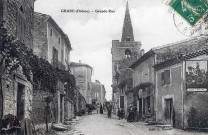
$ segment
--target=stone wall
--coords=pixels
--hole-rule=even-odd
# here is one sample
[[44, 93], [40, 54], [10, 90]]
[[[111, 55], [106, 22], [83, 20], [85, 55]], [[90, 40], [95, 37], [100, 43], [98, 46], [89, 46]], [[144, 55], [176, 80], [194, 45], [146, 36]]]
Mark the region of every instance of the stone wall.
[[[157, 72], [157, 76], [156, 81], [157, 79], [156, 90], [156, 120], [159, 122], [167, 123], [166, 119], [165, 118], [165, 110], [166, 100], [168, 99], [172, 99], [173, 103], [174, 112], [175, 116], [175, 120], [172, 120], [172, 122], [169, 124], [173, 124], [173, 121], [175, 122], [175, 126], [178, 128], [182, 128], [183, 126], [183, 121], [182, 123], [183, 117], [183, 113], [182, 98], [183, 92], [182, 88], [183, 84], [181, 73], [182, 71], [182, 67], [180, 62], [179, 64], [163, 69]], [[171, 78], [170, 84], [166, 85], [163, 85], [162, 82], [162, 72], [165, 70], [170, 70]]]
[[77, 88], [78, 86], [79, 91], [81, 94], [85, 99], [88, 104], [91, 104], [92, 102], [90, 91], [89, 83], [91, 82], [91, 68], [84, 66], [71, 66], [72, 73], [75, 77], [76, 83]]
[[[31, 83], [29, 82], [23, 74], [21, 68], [19, 68], [14, 74], [10, 75], [3, 74], [2, 79], [3, 97], [3, 116], [7, 115], [8, 114], [12, 114], [16, 116], [17, 116], [17, 104], [20, 102], [22, 102], [22, 106], [21, 106], [23, 110], [19, 110], [22, 112], [23, 112], [23, 118], [31, 119], [32, 105], [32, 94], [33, 92]], [[18, 101], [18, 92], [20, 91], [18, 85], [21, 85], [22, 87], [22, 91], [23, 95], [21, 97], [21, 101]]]
[[28, 1], [20, 0], [17, 1], [13, 0], [3, 0], [3, 20], [6, 21], [6, 27], [10, 34], [14, 35], [27, 45], [28, 47], [32, 49], [33, 41], [33, 28], [34, 10], [34, 0], [26, 0]]
[[71, 120], [74, 116], [74, 104], [73, 103], [69, 101], [65, 101], [65, 106], [64, 110], [65, 108], [64, 119], [67, 120]]
[[48, 56], [47, 54], [48, 50], [47, 33], [47, 23], [44, 17], [37, 15], [35, 15], [34, 18], [34, 30], [33, 34], [34, 34], [33, 36], [34, 38], [33, 53], [40, 57], [45, 59], [48, 60]]
[[36, 124], [45, 123], [45, 119], [46, 115], [45, 116], [46, 109], [46, 105], [45, 98], [49, 96], [51, 96], [53, 95], [49, 93], [44, 91], [40, 91], [34, 90], [33, 95], [33, 100], [32, 109], [34, 121]]

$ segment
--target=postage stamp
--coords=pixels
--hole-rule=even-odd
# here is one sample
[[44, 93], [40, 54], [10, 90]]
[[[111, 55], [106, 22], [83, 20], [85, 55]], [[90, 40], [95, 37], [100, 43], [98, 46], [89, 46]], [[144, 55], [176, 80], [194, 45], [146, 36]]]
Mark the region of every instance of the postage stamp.
[[182, 17], [192, 26], [194, 26], [197, 22], [198, 21], [199, 21], [206, 12], [208, 8], [208, 3], [204, 0], [172, 0], [169, 2], [169, 6], [171, 7]]

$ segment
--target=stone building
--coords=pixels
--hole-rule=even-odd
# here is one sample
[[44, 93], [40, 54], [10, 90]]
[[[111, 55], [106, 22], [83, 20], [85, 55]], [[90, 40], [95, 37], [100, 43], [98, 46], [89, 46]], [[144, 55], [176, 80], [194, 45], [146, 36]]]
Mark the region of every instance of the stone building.
[[129, 63], [133, 63], [141, 54], [140, 50], [141, 44], [141, 42], [138, 42], [134, 40], [134, 37], [132, 24], [129, 11], [128, 3], [127, 1], [126, 8], [126, 9], [124, 21], [121, 41], [117, 40], [113, 40], [112, 43], [112, 47], [111, 51], [112, 55], [112, 82], [113, 80], [112, 88], [113, 92], [112, 93], [112, 97], [113, 109], [115, 113], [117, 107], [123, 107], [124, 103], [124, 95], [120, 95], [120, 90], [118, 86], [120, 82], [118, 82], [117, 74], [119, 71], [120, 70], [124, 71], [127, 67], [126, 64], [130, 66]]
[[[173, 125], [179, 128], [187, 127], [187, 117], [186, 119], [187, 111], [184, 115], [182, 111], [183, 109], [183, 103], [186, 96], [183, 98], [181, 97], [185, 94], [182, 92], [185, 88], [181, 86], [184, 85], [182, 78], [181, 78], [185, 71], [182, 67], [183, 59], [179, 62], [175, 59], [180, 59], [183, 55], [187, 54], [197, 56], [192, 53], [196, 50], [200, 50], [208, 47], [207, 42], [207, 36], [202, 36], [194, 38], [161, 46], [153, 48], [146, 53], [142, 56], [134, 63], [129, 67], [133, 69], [133, 90], [132, 88], [134, 98], [134, 102], [136, 102], [139, 113], [139, 120], [151, 121], [155, 120], [160, 123], [160, 122]], [[193, 101], [187, 101], [189, 104]], [[189, 107], [185, 105], [189, 109], [190, 111], [190, 104]], [[175, 117], [173, 121], [173, 116]]]
[[83, 97], [84, 97], [87, 104], [92, 104], [92, 100], [91, 96], [90, 85], [92, 73], [92, 67], [90, 67], [90, 66], [86, 64], [79, 62], [80, 63], [70, 62], [70, 68], [72, 73], [75, 77], [76, 81], [76, 85], [79, 91]]
[[82, 113], [85, 113], [86, 107], [86, 100], [85, 99], [80, 92], [78, 88], [76, 88], [75, 95], [75, 102], [74, 109], [75, 115], [82, 115]]
[[[74, 101], [75, 86], [71, 86], [74, 81], [73, 79], [73, 75], [70, 74], [68, 66], [69, 66], [70, 58], [71, 45], [68, 37], [52, 18], [52, 17], [48, 15], [35, 12], [34, 15], [34, 38], [33, 53], [42, 58], [48, 61], [56, 70], [58, 74], [58, 78], [57, 91], [55, 95], [49, 92], [34, 92], [33, 97], [34, 95], [33, 104], [33, 109], [39, 122], [44, 122], [44, 108], [46, 104], [44, 100], [47, 97], [54, 97], [54, 101], [50, 105], [51, 110], [53, 118], [50, 122], [64, 122], [65, 118], [67, 120], [71, 119], [74, 115], [74, 104], [73, 99]], [[72, 78], [70, 80], [65, 78]]]
[[134, 63], [129, 67], [133, 69], [133, 89], [130, 91], [132, 91], [134, 95], [134, 100], [133, 98], [135, 105], [136, 105], [139, 112], [138, 120], [143, 120], [147, 121], [151, 119], [152, 120], [154, 120], [154, 92], [155, 76], [155, 72], [153, 66], [155, 64], [155, 60], [156, 56], [157, 53], [155, 49], [152, 49], [146, 53], [142, 56]]
[[[183, 128], [181, 129], [192, 128], [207, 128], [208, 126], [206, 123], [207, 119], [207, 96], [208, 98], [207, 89], [207, 61], [208, 59], [207, 54], [208, 42], [207, 44], [208, 36], [202, 36], [183, 41], [165, 47], [164, 50], [174, 48], [174, 46], [178, 46], [176, 51], [172, 51], [175, 52], [179, 51], [173, 55], [173, 53], [170, 55], [173, 56], [166, 59], [158, 62], [154, 67], [156, 71], [155, 98], [155, 103], [156, 121], [161, 123], [170, 124], [177, 128]], [[163, 55], [158, 55], [163, 57]]]
[[26, 45], [30, 48], [32, 49], [33, 41], [33, 26], [34, 20], [33, 22], [34, 16], [34, 1], [36, 0], [26, 0], [28, 1], [22, 0], [17, 0], [19, 1], [11, 0], [0, 0], [0, 19], [2, 19], [5, 21], [5, 25], [9, 33], [15, 36]]
[[94, 82], [90, 82], [90, 86], [91, 92], [92, 102], [95, 104], [102, 104], [103, 105], [105, 101], [105, 95], [106, 93], [104, 85], [102, 84], [97, 80]]
[[[22, 67], [21, 66], [11, 74], [7, 75], [4, 71], [3, 73], [4, 66], [4, 65], [0, 67], [0, 81], [2, 88], [1, 92], [0, 93], [1, 100], [0, 101], [0, 119], [4, 118], [5, 115], [12, 114], [14, 117], [15, 115], [20, 122], [21, 120], [21, 130], [17, 132], [20, 134], [31, 134], [29, 127], [28, 129], [28, 125], [31, 121], [32, 101], [32, 94], [33, 90], [32, 85], [32, 80], [27, 80], [27, 78], [23, 73]], [[11, 35], [18, 39], [26, 45], [27, 47], [32, 48], [33, 38], [32, 34], [33, 30], [33, 22], [34, 16], [33, 18], [34, 8], [34, 0], [25, 1], [21, 0], [17, 1], [11, 0], [0, 0], [0, 21], [4, 21], [4, 25], [10, 35]], [[32, 78], [32, 73], [31, 76]]]

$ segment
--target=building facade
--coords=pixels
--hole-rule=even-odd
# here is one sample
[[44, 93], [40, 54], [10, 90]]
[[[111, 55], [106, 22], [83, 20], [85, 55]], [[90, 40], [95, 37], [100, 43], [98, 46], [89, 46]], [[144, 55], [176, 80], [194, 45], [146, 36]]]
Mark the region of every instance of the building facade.
[[87, 104], [92, 104], [92, 100], [91, 96], [90, 85], [92, 73], [92, 67], [89, 66], [89, 65], [79, 62], [80, 63], [70, 62], [70, 68], [73, 75], [75, 76], [77, 89], [78, 89], [81, 94], [84, 98]]
[[207, 110], [206, 99], [208, 95], [207, 92], [207, 82], [206, 78], [207, 66], [207, 49], [201, 50], [194, 53], [187, 54], [183, 56], [183, 59], [175, 60], [175, 63], [167, 66], [167, 61], [163, 63], [165, 65], [161, 66], [162, 63], [156, 65], [155, 67], [157, 71], [156, 76], [157, 76], [156, 91], [157, 96], [156, 105], [157, 109], [156, 120], [165, 123], [173, 125], [175, 127], [184, 129], [189, 128], [204, 128], [208, 126], [205, 122], [208, 116], [206, 114]]
[[155, 97], [156, 109], [156, 121], [163, 123], [170, 124], [175, 127], [183, 129], [190, 128], [204, 128], [208, 127], [208, 126], [205, 122], [208, 116], [206, 115], [207, 109], [206, 102], [207, 95], [208, 97], [207, 90], [207, 76], [206, 78], [207, 70], [207, 40], [207, 36], [203, 37], [200, 37], [192, 39], [188, 41], [183, 42], [190, 51], [184, 52], [179, 55], [175, 55], [175, 57], [161, 62], [155, 65], [154, 67], [156, 71], [156, 90], [155, 94], [156, 98]]
[[129, 68], [125, 65], [128, 65], [130, 63], [132, 64], [141, 54], [140, 50], [141, 44], [141, 42], [138, 42], [134, 40], [134, 37], [132, 24], [129, 11], [128, 3], [127, 1], [126, 8], [126, 9], [124, 21], [121, 41], [117, 40], [113, 40], [112, 43], [112, 48], [111, 50], [112, 56], [112, 97], [113, 109], [115, 113], [118, 107], [120, 107], [120, 104], [124, 104], [124, 95], [120, 96], [120, 90], [118, 86], [118, 80], [117, 76], [116, 76], [119, 70], [125, 70], [125, 68]]
[[90, 84], [91, 94], [92, 102], [95, 104], [102, 104], [103, 105], [105, 101], [105, 95], [106, 93], [104, 85], [102, 84], [97, 80], [95, 82], [91, 82]]
[[10, 34], [11, 34], [16, 37], [28, 47], [32, 49], [33, 43], [33, 28], [34, 20], [33, 22], [34, 16], [34, 1], [36, 0], [27, 0], [29, 1], [20, 0], [16, 1], [12, 0], [0, 0], [0, 21], [1, 19], [5, 21], [5, 26]]
[[[139, 120], [151, 121], [155, 121], [161, 123], [170, 124], [178, 128], [187, 128], [190, 124], [191, 119], [187, 117], [190, 116], [190, 105], [192, 101], [190, 96], [195, 94], [185, 93], [187, 84], [185, 84], [186, 78], [184, 78], [185, 74], [191, 71], [185, 71], [185, 65], [188, 65], [188, 59], [184, 60], [183, 56], [193, 55], [193, 59], [189, 60], [198, 60], [206, 59], [206, 57], [201, 56], [202, 52], [207, 53], [203, 51], [199, 53], [194, 50], [202, 50], [207, 48], [207, 36], [201, 36], [169, 44], [153, 48], [146, 53], [142, 56], [134, 63], [129, 67], [133, 69], [133, 89], [132, 89], [134, 100], [137, 106], [139, 114]], [[186, 70], [193, 70], [192, 67], [194, 67], [189, 65]], [[203, 103], [205, 102], [195, 98], [196, 102]], [[206, 109], [200, 108], [201, 112], [206, 111]], [[198, 58], [199, 54], [202, 58]], [[200, 81], [201, 77], [197, 80]]]
[[[0, 105], [0, 120], [5, 119], [5, 117], [10, 115], [15, 116], [21, 122], [20, 127], [19, 134], [31, 134], [31, 129], [27, 127], [27, 123], [31, 123], [32, 101], [32, 92], [33, 94], [32, 80], [28, 80], [28, 78], [24, 75], [23, 70], [21, 66], [13, 72], [9, 74], [4, 72], [5, 66], [5, 60], [0, 67], [0, 81], [1, 87], [0, 98], [1, 96]], [[28, 48], [32, 49], [33, 38], [32, 34], [33, 30], [34, 8], [34, 0], [25, 1], [21, 0], [20, 1], [6, 0], [0, 0], [0, 22], [4, 21], [3, 24], [7, 31], [9, 35], [11, 35], [25, 44]], [[0, 61], [3, 60], [1, 56]], [[32, 73], [30, 77], [32, 79]], [[0, 131], [1, 133], [1, 128]]]
[[[52, 17], [48, 15], [35, 12], [34, 17], [34, 38], [33, 53], [38, 56], [46, 60], [55, 68], [58, 75], [57, 90], [55, 96], [54, 101], [50, 103], [50, 107], [53, 117], [50, 122], [64, 122], [64, 120], [68, 120], [72, 118], [74, 115], [74, 96], [75, 86], [72, 87], [73, 77], [69, 72], [70, 52], [72, 48], [68, 37], [57, 24], [53, 19]], [[37, 93], [34, 93], [33, 107], [33, 111], [35, 111], [40, 121], [44, 122], [44, 111], [45, 101], [41, 100], [39, 95], [41, 95]], [[44, 93], [41, 94], [45, 96], [44, 98], [53, 96], [52, 95], [52, 93], [48, 93], [42, 94]], [[71, 78], [71, 80], [69, 79], [65, 79], [67, 78]], [[68, 77], [63, 77], [64, 75]]]
[[155, 63], [155, 52], [152, 50], [150, 50], [150, 51], [146, 53], [138, 59], [135, 63], [130, 66], [133, 70], [133, 84], [134, 102], [135, 104], [133, 105], [137, 106], [138, 111], [139, 113], [138, 120], [150, 120], [150, 119], [154, 120], [153, 115], [154, 117], [154, 91], [155, 75], [153, 66]]

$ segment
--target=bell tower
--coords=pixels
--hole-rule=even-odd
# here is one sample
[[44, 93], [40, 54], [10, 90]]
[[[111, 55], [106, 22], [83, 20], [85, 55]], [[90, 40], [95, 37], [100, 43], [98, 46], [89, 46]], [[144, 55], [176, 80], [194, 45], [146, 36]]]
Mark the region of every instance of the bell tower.
[[112, 99], [114, 110], [117, 106], [118, 107], [120, 95], [118, 94], [119, 92], [117, 85], [116, 72], [120, 71], [118, 70], [123, 70], [127, 68], [133, 63], [137, 60], [137, 58], [141, 56], [141, 50], [140, 52], [141, 42], [139, 41], [135, 41], [134, 38], [132, 23], [132, 21], [130, 15], [129, 5], [127, 1], [126, 6], [125, 16], [124, 19], [122, 33], [121, 41], [117, 40], [112, 40], [112, 46], [111, 50], [112, 58], [112, 91], [113, 89], [112, 95]]
[[130, 15], [129, 10], [128, 3], [127, 1], [126, 8], [126, 9], [124, 21], [122, 35], [121, 42], [128, 41], [134, 41], [133, 27], [132, 26]]

